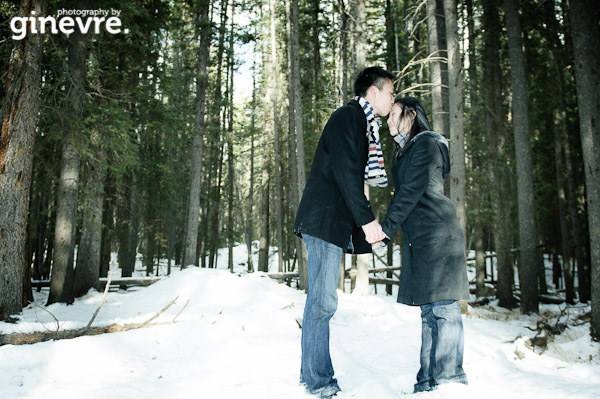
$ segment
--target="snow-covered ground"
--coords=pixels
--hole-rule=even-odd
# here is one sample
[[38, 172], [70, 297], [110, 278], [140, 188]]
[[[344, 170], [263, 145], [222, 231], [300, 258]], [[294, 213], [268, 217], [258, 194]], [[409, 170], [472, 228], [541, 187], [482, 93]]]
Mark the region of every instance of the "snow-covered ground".
[[[130, 331], [29, 345], [0, 347], [0, 397], [4, 399], [21, 398], [105, 398], [115, 399], [160, 398], [253, 399], [310, 398], [298, 383], [300, 359], [300, 331], [296, 319], [302, 316], [305, 293], [276, 282], [263, 274], [245, 272], [245, 246], [235, 248], [236, 274], [226, 272], [226, 251], [219, 258], [219, 270], [192, 268], [181, 271], [174, 267], [172, 275], [149, 287], [110, 292], [93, 325], [138, 323], [149, 319], [177, 296], [177, 302], [154, 321], [162, 324]], [[420, 326], [419, 308], [396, 304], [394, 296], [385, 296], [383, 287], [379, 286], [378, 294], [367, 296], [339, 293], [339, 309], [332, 320], [331, 351], [337, 378], [342, 389], [339, 398], [383, 399], [404, 397], [418, 399], [459, 398], [463, 399], [502, 398], [586, 399], [600, 397], [600, 345], [589, 339], [589, 322], [580, 325], [576, 318], [590, 310], [587, 306], [543, 305], [539, 316], [523, 316], [491, 305], [470, 309], [465, 318], [465, 370], [469, 379], [469, 386], [444, 386], [435, 392], [411, 394], [419, 366]], [[63, 329], [84, 327], [102, 300], [102, 293], [91, 292], [70, 306], [56, 304], [44, 308], [47, 291], [36, 294], [36, 302], [26, 308], [17, 324], [0, 323], [0, 333], [54, 330]], [[537, 334], [531, 330], [544, 315], [554, 324], [558, 317], [570, 326], [544, 349], [527, 347], [526, 340]]]

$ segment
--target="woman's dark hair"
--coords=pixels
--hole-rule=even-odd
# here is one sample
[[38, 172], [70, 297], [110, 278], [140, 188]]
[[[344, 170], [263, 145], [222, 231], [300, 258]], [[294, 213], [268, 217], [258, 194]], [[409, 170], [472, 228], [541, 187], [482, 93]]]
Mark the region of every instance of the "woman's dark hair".
[[357, 76], [354, 83], [354, 92], [356, 96], [364, 97], [371, 86], [375, 86], [381, 91], [386, 80], [393, 81], [395, 77], [391, 73], [384, 69], [380, 67], [368, 67], [361, 71]]
[[401, 104], [402, 106], [401, 118], [402, 118], [414, 112], [416, 113], [409, 135], [408, 141], [412, 140], [416, 135], [424, 131], [429, 131], [431, 130], [429, 122], [427, 116], [423, 107], [419, 100], [415, 98], [411, 97], [404, 97], [396, 100], [394, 104]]

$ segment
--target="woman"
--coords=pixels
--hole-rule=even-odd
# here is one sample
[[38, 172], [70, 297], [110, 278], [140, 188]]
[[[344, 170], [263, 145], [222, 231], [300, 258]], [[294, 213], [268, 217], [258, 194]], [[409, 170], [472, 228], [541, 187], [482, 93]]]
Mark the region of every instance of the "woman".
[[442, 135], [431, 131], [424, 109], [416, 98], [407, 97], [396, 100], [388, 119], [389, 130], [397, 144], [392, 170], [395, 192], [382, 225], [383, 230], [387, 237], [383, 242], [384, 246], [398, 229], [402, 228], [404, 243], [402, 254], [402, 269], [397, 302], [420, 307], [422, 322], [422, 344], [420, 358], [420, 368], [414, 388], [415, 392], [432, 390], [442, 383], [453, 382], [467, 384], [466, 375], [462, 367], [464, 338], [462, 322], [458, 300], [469, 297], [464, 248], [464, 238], [453, 204], [443, 193], [443, 180], [450, 172], [448, 142]]

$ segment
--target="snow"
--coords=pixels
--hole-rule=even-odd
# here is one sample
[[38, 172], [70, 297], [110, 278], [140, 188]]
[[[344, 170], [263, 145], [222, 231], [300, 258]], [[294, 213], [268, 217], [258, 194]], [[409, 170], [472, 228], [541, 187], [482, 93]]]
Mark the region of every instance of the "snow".
[[[173, 268], [171, 275], [149, 287], [109, 292], [93, 326], [144, 322], [177, 297], [177, 301], [154, 321], [158, 325], [123, 332], [27, 345], [0, 347], [0, 385], [2, 398], [109, 398], [113, 399], [160, 398], [311, 398], [298, 383], [300, 359], [300, 331], [296, 319], [302, 316], [305, 294], [269, 278], [263, 273], [245, 273], [246, 248], [242, 245], [235, 248], [235, 274], [224, 269], [227, 262], [226, 251], [219, 256], [219, 269]], [[542, 305], [540, 315], [526, 316], [497, 307], [495, 302], [483, 307], [471, 308], [463, 318], [465, 329], [465, 368], [470, 385], [446, 385], [434, 392], [411, 394], [419, 364], [420, 334], [420, 313], [418, 308], [397, 304], [394, 296], [385, 296], [384, 286], [380, 286], [376, 295], [371, 285], [371, 295], [364, 296], [339, 292], [339, 308], [331, 323], [331, 350], [336, 376], [343, 390], [336, 398], [386, 399], [404, 397], [418, 399], [465, 398], [505, 398], [583, 399], [600, 397], [600, 344], [590, 341], [589, 322], [581, 324], [578, 318], [589, 311], [589, 306]], [[101, 302], [103, 294], [92, 291], [69, 306], [57, 304], [44, 308], [48, 291], [37, 292], [35, 303], [26, 308], [16, 324], [0, 323], [0, 333], [56, 330], [58, 322], [61, 329], [84, 327]], [[534, 338], [536, 324], [543, 317], [555, 324], [558, 318], [570, 326], [544, 349], [527, 345], [527, 338]], [[273, 271], [278, 263], [274, 254], [270, 262]], [[163, 263], [160, 273], [167, 271]]]

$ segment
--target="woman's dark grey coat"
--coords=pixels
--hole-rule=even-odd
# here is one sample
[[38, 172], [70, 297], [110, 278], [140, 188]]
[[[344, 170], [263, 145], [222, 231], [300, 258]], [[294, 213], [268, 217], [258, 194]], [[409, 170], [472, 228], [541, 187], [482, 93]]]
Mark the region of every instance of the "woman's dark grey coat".
[[394, 161], [392, 168], [395, 192], [382, 225], [384, 232], [391, 238], [401, 226], [404, 240], [398, 302], [413, 305], [420, 305], [442, 300], [455, 300], [468, 298], [468, 283], [466, 269], [464, 237], [453, 204], [443, 193], [443, 179], [447, 177], [450, 171], [450, 165], [447, 140], [436, 132], [422, 132], [414, 137], [406, 146], [401, 156]]

